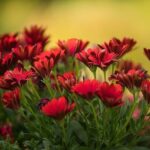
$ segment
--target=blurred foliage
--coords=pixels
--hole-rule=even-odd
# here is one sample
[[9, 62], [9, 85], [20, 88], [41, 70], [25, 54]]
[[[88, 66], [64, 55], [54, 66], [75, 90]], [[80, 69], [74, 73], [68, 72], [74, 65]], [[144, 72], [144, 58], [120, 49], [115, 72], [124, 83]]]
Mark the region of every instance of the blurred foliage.
[[131, 57], [134, 61], [142, 63], [146, 69], [149, 69], [148, 61], [145, 57], [143, 53], [143, 47], [150, 48], [150, 27], [149, 29], [150, 23], [150, 1], [148, 0], [31, 0], [0, 0], [0, 16], [1, 20], [0, 27], [0, 33], [20, 31], [23, 27], [28, 26], [35, 24], [41, 25], [48, 28], [47, 33], [51, 35], [51, 46], [54, 46], [58, 39], [65, 39], [73, 37], [86, 39], [94, 43], [102, 43], [103, 41], [107, 41], [114, 36], [120, 38], [125, 37], [132, 37], [136, 39], [138, 43], [136, 49], [130, 54], [130, 58], [127, 55], [127, 58], [131, 59]]

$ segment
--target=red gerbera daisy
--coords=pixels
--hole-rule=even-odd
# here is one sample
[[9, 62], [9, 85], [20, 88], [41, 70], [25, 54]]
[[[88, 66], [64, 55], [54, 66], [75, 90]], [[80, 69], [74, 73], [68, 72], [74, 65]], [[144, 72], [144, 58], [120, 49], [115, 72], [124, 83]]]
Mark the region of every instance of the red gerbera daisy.
[[92, 49], [88, 49], [87, 51], [83, 51], [79, 53], [78, 52], [76, 56], [78, 60], [79, 60], [89, 67], [91, 67], [95, 66], [99, 67], [103, 70], [107, 69], [107, 67], [115, 61], [116, 55], [114, 53], [110, 53], [106, 50], [100, 48], [100, 47], [96, 47]]
[[24, 39], [26, 43], [30, 45], [34, 45], [40, 43], [43, 48], [45, 47], [45, 46], [48, 42], [49, 36], [46, 36], [45, 33], [45, 29], [41, 27], [39, 27], [36, 25], [32, 26], [28, 29], [26, 27], [24, 30]]
[[108, 84], [107, 82], [103, 82], [99, 87], [97, 94], [101, 100], [106, 106], [111, 107], [119, 106], [123, 104], [122, 98], [123, 94], [123, 89], [121, 85], [117, 84]]
[[20, 90], [17, 88], [11, 91], [5, 92], [4, 92], [2, 96], [2, 103], [3, 103], [5, 107], [13, 109], [18, 109], [20, 105]]
[[69, 39], [66, 41], [60, 41], [59, 39], [58, 44], [58, 46], [66, 51], [67, 54], [73, 56], [77, 53], [80, 52], [85, 49], [89, 42], [87, 41], [83, 41], [78, 39], [72, 38], [73, 39]]
[[87, 99], [88, 100], [92, 100], [90, 99], [94, 98], [95, 95], [98, 90], [98, 88], [100, 84], [100, 82], [96, 80], [85, 80], [83, 81], [82, 81], [78, 83], [72, 87], [72, 92], [76, 93], [76, 94], [81, 96]]
[[42, 106], [41, 105], [41, 110], [45, 115], [53, 118], [59, 120], [63, 119], [66, 115], [67, 114], [73, 110], [75, 106], [75, 103], [74, 102], [70, 104], [68, 102], [66, 98], [64, 97], [59, 97], [58, 99], [54, 98]]

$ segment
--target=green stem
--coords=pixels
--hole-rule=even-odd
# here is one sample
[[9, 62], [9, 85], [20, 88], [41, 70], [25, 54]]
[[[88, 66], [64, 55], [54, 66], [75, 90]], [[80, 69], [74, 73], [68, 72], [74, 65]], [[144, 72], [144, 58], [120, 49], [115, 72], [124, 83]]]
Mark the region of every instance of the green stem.
[[91, 107], [93, 113], [96, 126], [97, 130], [99, 130], [99, 126], [97, 118], [95, 109], [91, 103], [87, 101], [86, 100], [87, 104]]
[[104, 76], [104, 80], [106, 83], [107, 77], [107, 71], [105, 70], [103, 72]]
[[63, 139], [62, 141], [64, 142], [65, 149], [67, 146], [67, 140], [65, 128], [64, 124], [65, 126], [64, 122], [65, 123], [63, 119], [60, 123], [60, 125], [62, 130], [63, 136], [62, 140]]
[[93, 73], [94, 77], [95, 80], [96, 78], [96, 70], [98, 69], [94, 69]]

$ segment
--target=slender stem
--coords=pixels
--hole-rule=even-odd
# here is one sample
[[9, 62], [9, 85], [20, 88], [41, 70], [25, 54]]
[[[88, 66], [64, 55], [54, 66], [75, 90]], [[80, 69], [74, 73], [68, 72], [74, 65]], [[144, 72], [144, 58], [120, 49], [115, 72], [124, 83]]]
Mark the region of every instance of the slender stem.
[[114, 73], [115, 65], [115, 63], [113, 63], [112, 66], [112, 75]]
[[96, 78], [96, 73], [97, 69], [94, 69], [93, 73], [94, 77], [95, 80]]
[[64, 120], [64, 118], [60, 123], [61, 129], [62, 127], [63, 138], [62, 139], [64, 140], [62, 140], [64, 143], [65, 149], [67, 146], [67, 140], [65, 128], [65, 126], [64, 122], [65, 124]]
[[51, 97], [53, 97], [53, 93], [51, 88], [50, 87], [50, 80], [48, 77], [42, 81], [45, 83], [45, 84]]
[[103, 72], [104, 76], [104, 80], [106, 83], [107, 77], [107, 71], [105, 70]]
[[99, 130], [99, 126], [96, 114], [95, 109], [91, 103], [87, 101], [86, 100], [87, 103], [91, 108], [94, 116], [95, 122], [97, 129], [98, 130]]

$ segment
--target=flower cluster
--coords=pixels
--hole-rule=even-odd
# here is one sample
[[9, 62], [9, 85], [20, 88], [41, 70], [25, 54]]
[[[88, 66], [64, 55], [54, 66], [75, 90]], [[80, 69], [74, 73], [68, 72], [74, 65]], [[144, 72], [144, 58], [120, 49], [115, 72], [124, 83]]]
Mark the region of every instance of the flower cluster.
[[[89, 41], [73, 38], [66, 40], [58, 40], [56, 47], [46, 49], [49, 41], [49, 36], [44, 32], [46, 31], [43, 27], [39, 27], [35, 25], [25, 29], [20, 33], [5, 34], [0, 36], [0, 94], [1, 92], [0, 113], [1, 118], [0, 127], [0, 135], [7, 143], [9, 138], [12, 144], [17, 142], [21, 149], [34, 149], [36, 148], [31, 146], [28, 140], [32, 139], [37, 145], [36, 149], [42, 149], [47, 149], [46, 145], [52, 149], [108, 149], [112, 146], [117, 150], [118, 146], [126, 146], [126, 143], [133, 144], [141, 131], [147, 132], [149, 125], [150, 83], [148, 71], [143, 68], [141, 64], [137, 64], [130, 60], [122, 60], [123, 56], [131, 51], [137, 42], [134, 39], [128, 38], [119, 39], [113, 38], [108, 42], [101, 44], [98, 43], [94, 46], [89, 47]], [[150, 61], [150, 50], [146, 48], [142, 51]], [[90, 69], [90, 73], [85, 72], [87, 66]], [[89, 75], [93, 73], [94, 79]], [[97, 69], [102, 71], [98, 74]], [[129, 136], [132, 142], [128, 141]], [[30, 137], [21, 135], [29, 135]]]

